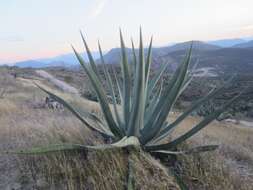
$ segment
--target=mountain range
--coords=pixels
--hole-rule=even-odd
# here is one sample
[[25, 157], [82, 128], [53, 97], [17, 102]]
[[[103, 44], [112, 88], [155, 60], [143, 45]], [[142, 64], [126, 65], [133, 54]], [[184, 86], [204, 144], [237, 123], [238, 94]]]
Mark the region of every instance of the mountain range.
[[237, 38], [233, 39], [226, 39], [211, 41], [207, 42], [210, 44], [216, 45], [222, 47], [230, 47], [235, 46], [239, 44], [246, 43], [247, 41], [248, 40]]
[[[193, 41], [194, 47], [193, 60], [199, 60], [198, 68], [202, 70], [206, 67], [205, 72], [208, 70], [213, 76], [213, 73], [235, 72], [248, 73], [253, 72], [253, 40], [235, 39], [227, 39], [223, 40], [220, 40], [204, 42], [200, 41]], [[152, 53], [152, 62], [154, 66], [158, 66], [164, 63], [168, 63], [170, 69], [175, 69], [178, 64], [182, 59], [187, 49], [189, 49], [191, 43], [189, 40], [188, 42], [178, 43], [173, 45], [162, 47], [157, 48], [153, 48]], [[79, 65], [73, 53], [69, 53], [55, 57], [35, 60], [31, 60], [19, 62], [15, 63], [15, 66], [22, 67], [31, 67], [36, 68], [58, 66], [71, 67]], [[104, 53], [104, 59], [106, 63], [116, 64], [120, 62], [120, 48], [114, 48], [109, 51]], [[130, 48], [126, 48], [127, 54], [130, 62], [132, 58], [132, 52]], [[92, 54], [99, 64], [100, 61], [98, 52], [92, 52]], [[87, 55], [83, 54], [84, 59], [88, 61]], [[145, 53], [147, 50], [145, 48]]]

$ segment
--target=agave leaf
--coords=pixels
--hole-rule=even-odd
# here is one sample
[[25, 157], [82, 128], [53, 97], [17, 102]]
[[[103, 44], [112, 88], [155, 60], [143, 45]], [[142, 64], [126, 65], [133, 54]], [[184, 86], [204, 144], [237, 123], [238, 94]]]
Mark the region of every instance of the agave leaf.
[[123, 132], [117, 125], [115, 121], [111, 112], [107, 98], [104, 90], [96, 74], [85, 64], [82, 58], [77, 52], [73, 47], [73, 49], [75, 54], [79, 62], [87, 74], [89, 78], [96, 93], [100, 103], [101, 108], [103, 112], [104, 116], [111, 131], [116, 137], [121, 137], [123, 136]]
[[56, 144], [45, 146], [32, 148], [25, 150], [7, 151], [3, 152], [9, 154], [9, 153], [16, 154], [42, 154], [56, 152], [65, 151], [76, 150], [74, 151], [87, 150], [97, 150], [114, 149], [123, 148], [132, 146], [139, 147], [140, 145], [138, 138], [133, 136], [131, 137], [127, 137], [125, 136], [119, 141], [115, 143], [106, 145], [98, 145], [92, 146], [88, 145], [74, 144], [68, 143]]
[[187, 69], [190, 61], [192, 48], [192, 44], [191, 47], [183, 63], [175, 73], [165, 91], [164, 94], [159, 101], [154, 111], [154, 116], [150, 118], [145, 131], [142, 134], [141, 143], [145, 144], [159, 133], [160, 130], [166, 120], [168, 114], [180, 90], [186, 75]]
[[151, 116], [155, 109], [157, 104], [158, 104], [159, 101], [163, 90], [163, 79], [160, 85], [160, 87], [157, 94], [158, 95], [154, 94], [153, 96], [151, 100], [152, 101], [146, 101], [148, 105], [146, 105], [145, 115], [144, 120], [144, 126], [147, 125], [148, 120]]
[[137, 66], [136, 79], [134, 86], [133, 98], [134, 102], [133, 102], [131, 111], [128, 125], [127, 130], [128, 128], [127, 135], [130, 136], [137, 136], [139, 132], [140, 126], [144, 125], [143, 124], [145, 104], [144, 100], [145, 80], [145, 71], [144, 54], [142, 38], [142, 33], [140, 29], [140, 38], [139, 57], [139, 62]]
[[88, 122], [87, 120], [82, 117], [80, 113], [76, 110], [69, 104], [63, 99], [51, 92], [50, 92], [42, 87], [36, 83], [34, 82], [35, 85], [50, 96], [51, 97], [56, 100], [56, 101], [60, 103], [65, 107], [73, 114], [83, 123], [90, 129], [94, 131], [94, 130], [102, 134], [103, 135], [110, 137], [111, 137], [115, 136], [106, 128], [104, 126], [103, 122], [97, 117], [95, 115], [88, 112], [85, 112], [85, 116], [96, 122], [99, 124], [100, 128], [95, 127]]
[[122, 34], [121, 29], [120, 31], [120, 37], [121, 49], [121, 53], [122, 59], [121, 64], [123, 75], [123, 95], [124, 103], [122, 104], [123, 106], [123, 111], [125, 124], [128, 125], [128, 120], [130, 112], [131, 98], [131, 77], [130, 75], [128, 62], [127, 57], [126, 50]]
[[147, 82], [149, 77], [150, 67], [152, 60], [152, 56], [151, 58], [152, 52], [152, 47], [153, 37], [151, 37], [150, 43], [149, 45], [147, 57], [145, 71], [145, 80], [147, 84], [149, 82]]
[[199, 64], [199, 59], [197, 59], [194, 64], [190, 71], [189, 70], [189, 75], [192, 76], [194, 76], [194, 72], [195, 72]]
[[[168, 114], [170, 110], [170, 109], [176, 100], [177, 98], [180, 94], [187, 86], [191, 80], [190, 79], [186, 79], [186, 75], [188, 67], [190, 62], [191, 57], [192, 45], [191, 47], [186, 58], [185, 62], [182, 67], [180, 73], [179, 73], [175, 83], [169, 92], [167, 96], [168, 100], [169, 100], [167, 106], [162, 104], [160, 105], [163, 105], [163, 111], [160, 113], [162, 113], [158, 119], [158, 121], [161, 121], [165, 119], [165, 116], [166, 118]], [[160, 122], [162, 123], [164, 122]], [[162, 120], [161, 119], [162, 117]]]
[[[203, 101], [203, 103], [200, 101], [199, 101], [194, 104], [189, 108], [182, 114], [173, 122], [172, 123], [168, 123], [163, 130], [160, 131], [158, 136], [155, 138], [153, 142], [156, 143], [162, 140], [168, 136], [171, 132], [171, 130], [172, 130], [187, 117], [188, 117], [188, 116], [191, 112], [195, 110], [202, 105], [206, 101], [208, 101], [207, 97], [202, 98], [204, 99], [199, 99]], [[207, 100], [204, 100], [205, 99]]]
[[169, 83], [166, 87], [165, 91], [162, 95], [158, 101], [158, 102], [155, 106], [155, 107], [147, 111], [151, 113], [147, 114], [150, 116], [148, 117], [146, 117], [147, 122], [145, 122], [145, 126], [144, 127], [142, 131], [141, 129], [141, 134], [143, 135], [147, 134], [150, 130], [152, 126], [152, 124], [160, 112], [161, 110], [161, 106], [162, 102], [164, 104], [166, 100], [166, 96], [172, 88], [176, 81], [177, 77], [183, 65], [182, 63], [177, 69]]
[[[134, 44], [133, 39], [131, 39], [132, 49], [133, 59], [132, 70], [133, 84], [135, 84], [137, 82], [138, 78], [136, 77], [138, 73], [137, 66], [137, 58]], [[134, 90], [132, 90], [131, 93], [131, 98], [132, 96], [131, 103], [132, 103], [131, 106], [133, 106], [133, 102], [137, 101], [135, 99], [136, 97], [134, 95]]]
[[137, 66], [137, 59], [136, 55], [135, 50], [133, 39], [131, 39], [132, 50], [133, 56], [133, 61], [134, 67], [133, 71], [134, 77], [135, 79], [135, 75]]
[[110, 92], [110, 94], [112, 98], [113, 103], [113, 107], [116, 119], [119, 126], [121, 127], [122, 131], [124, 131], [123, 121], [122, 123], [117, 106], [117, 100], [115, 94], [114, 88], [113, 86], [112, 79], [105, 64], [103, 55], [101, 47], [99, 41], [98, 43], [99, 50], [100, 56], [100, 58], [102, 62], [105, 75], [105, 76], [107, 83], [108, 88]]
[[158, 94], [157, 99], [157, 103], [160, 98], [161, 98], [163, 90], [164, 84], [164, 80], [161, 80], [160, 88]]
[[41, 154], [57, 152], [63, 151], [78, 150], [85, 150], [86, 148], [87, 147], [82, 145], [76, 144], [71, 144], [65, 143], [63, 144], [58, 144], [46, 146], [41, 147], [37, 147], [25, 150], [9, 151], [5, 152], [7, 153], [18, 154], [26, 154], [24, 155], [33, 154]]
[[[178, 93], [174, 99], [170, 104], [170, 107], [167, 108], [169, 108], [167, 112], [167, 116], [168, 115], [170, 110], [171, 110], [173, 105], [174, 105], [178, 98], [182, 93], [187, 88], [191, 82], [193, 78], [192, 76], [190, 77], [189, 77], [186, 79], [185, 80], [182, 85], [182, 86], [178, 92]], [[164, 130], [168, 124], [169, 123], [165, 121], [162, 125], [162, 126], [160, 130], [152, 139], [156, 137], [161, 133], [164, 134], [160, 131], [163, 130]], [[165, 118], [164, 118], [165, 120], [167, 119]]]
[[119, 147], [136, 146], [140, 146], [140, 143], [137, 137], [133, 136], [127, 137], [126, 136], [124, 137], [119, 141], [115, 143], [111, 144], [112, 146]]
[[152, 152], [166, 154], [171, 155], [175, 155], [190, 154], [198, 153], [203, 152], [212, 151], [216, 150], [219, 146], [220, 145], [208, 145], [204, 146], [200, 146], [189, 149], [190, 150], [174, 151], [163, 150], [151, 151]]
[[156, 75], [153, 79], [149, 81], [147, 89], [147, 97], [150, 98], [152, 92], [155, 88], [155, 86], [156, 86], [158, 82], [161, 78], [168, 65], [168, 63], [167, 63], [163, 65], [162, 66], [159, 71], [158, 71]]
[[[104, 59], [103, 53], [101, 47], [99, 40], [98, 42], [98, 46], [99, 50], [100, 60], [102, 64], [103, 72], [105, 76], [106, 81], [105, 79], [106, 87], [110, 90], [111, 90], [111, 87], [109, 79], [110, 76], [106, 65]], [[113, 95], [110, 91], [110, 96], [113, 98]], [[113, 87], [112, 89], [114, 89]]]
[[176, 99], [183, 93], [192, 81], [193, 77], [194, 76], [191, 76], [187, 77], [183, 83], [183, 84], [178, 94]]
[[198, 132], [205, 127], [215, 119], [223, 112], [233, 103], [237, 101], [240, 97], [242, 93], [239, 94], [239, 95], [233, 98], [228, 102], [221, 108], [212, 113], [206, 117], [198, 124], [190, 130], [184, 134], [172, 141], [171, 142], [159, 145], [153, 145], [147, 146], [147, 150], [151, 151], [152, 150], [169, 150], [176, 147], [179, 144], [183, 142], [194, 135]]
[[142, 98], [144, 98], [144, 102], [146, 102], [145, 104], [145, 108], [146, 108], [149, 98], [150, 98], [148, 94], [148, 82], [150, 70], [150, 67], [152, 60], [151, 56], [152, 52], [152, 45], [153, 37], [151, 37], [151, 38], [148, 50], [147, 58], [145, 68], [145, 96]]
[[[159, 86], [158, 92], [156, 93], [154, 93], [154, 94], [150, 101], [147, 100], [146, 102], [147, 102], [146, 108], [146, 112], [149, 112], [151, 108], [152, 111], [152, 108], [155, 108], [155, 104], [158, 103], [161, 97], [163, 90], [163, 88], [164, 80], [162, 80]], [[149, 118], [148, 116], [147, 118]]]
[[99, 78], [99, 75], [96, 64], [91, 53], [86, 41], [81, 31], [80, 30], [81, 37], [85, 46], [86, 52], [88, 56], [89, 61], [92, 69], [96, 74]]
[[116, 82], [117, 87], [120, 98], [120, 104], [122, 105], [124, 102], [123, 97], [123, 93], [121, 88], [120, 85], [118, 77], [114, 68], [113, 67], [111, 68], [113, 72], [114, 78]]
[[181, 88], [180, 86], [180, 89], [177, 94], [173, 101], [171, 103], [169, 108], [171, 109], [168, 109], [168, 114], [169, 112], [172, 108], [178, 99], [180, 95], [184, 92], [191, 82], [193, 78], [193, 76], [189, 76], [191, 77], [186, 78], [183, 83], [182, 86]]
[[173, 128], [174, 128], [180, 123], [191, 113], [195, 110], [197, 109], [205, 103], [215, 96], [216, 96], [222, 92], [223, 92], [226, 87], [230, 84], [234, 77], [231, 77], [226, 83], [218, 88], [214, 88], [204, 97], [200, 99], [195, 102], [178, 117], [174, 122], [169, 124], [159, 133], [160, 135], [154, 141], [154, 142], [158, 142], [160, 141], [168, 135]]

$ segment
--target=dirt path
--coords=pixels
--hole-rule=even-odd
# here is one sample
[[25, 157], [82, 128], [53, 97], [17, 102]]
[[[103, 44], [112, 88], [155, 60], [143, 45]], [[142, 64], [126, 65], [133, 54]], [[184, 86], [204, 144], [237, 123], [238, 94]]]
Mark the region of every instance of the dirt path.
[[47, 72], [43, 70], [36, 70], [36, 73], [42, 77], [46, 79], [62, 90], [67, 93], [78, 94], [79, 94], [78, 90], [74, 87], [68, 84], [63, 81], [57, 79], [53, 76]]
[[231, 119], [227, 119], [226, 122], [235, 124], [240, 125], [247, 127], [253, 127], [253, 122], [252, 121], [240, 120]]

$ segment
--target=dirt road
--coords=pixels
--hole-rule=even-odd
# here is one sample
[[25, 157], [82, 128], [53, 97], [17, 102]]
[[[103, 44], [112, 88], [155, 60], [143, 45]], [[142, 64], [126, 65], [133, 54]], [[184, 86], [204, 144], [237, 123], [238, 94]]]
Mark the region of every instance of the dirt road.
[[57, 79], [53, 76], [47, 72], [43, 70], [36, 70], [36, 73], [42, 77], [46, 79], [62, 90], [67, 93], [78, 94], [79, 94], [78, 90], [72, 86], [71, 86], [63, 81]]

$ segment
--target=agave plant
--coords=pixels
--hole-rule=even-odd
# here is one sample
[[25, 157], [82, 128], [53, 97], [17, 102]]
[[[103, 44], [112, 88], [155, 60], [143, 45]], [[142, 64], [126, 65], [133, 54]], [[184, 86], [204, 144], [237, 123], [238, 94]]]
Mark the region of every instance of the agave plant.
[[[188, 116], [202, 105], [218, 94], [224, 91], [228, 83], [222, 86], [213, 88], [206, 96], [195, 102], [172, 122], [168, 121], [167, 118], [177, 99], [190, 83], [193, 78], [193, 74], [188, 69], [191, 60], [192, 50], [192, 44], [190, 47], [183, 60], [174, 73], [167, 85], [163, 85], [161, 81], [163, 74], [167, 68], [167, 64], [162, 65], [153, 78], [150, 77], [150, 72], [152, 56], [152, 37], [149, 46], [145, 53], [144, 50], [141, 29], [140, 31], [140, 39], [138, 52], [136, 50], [132, 40], [132, 63], [130, 64], [121, 31], [120, 32], [121, 56], [121, 70], [122, 76], [120, 79], [114, 70], [111, 75], [104, 60], [100, 44], [98, 44], [105, 80], [100, 76], [98, 68], [82, 33], [81, 35], [90, 63], [86, 63], [79, 53], [72, 46], [75, 55], [85, 72], [88, 76], [96, 94], [104, 117], [104, 120], [91, 113], [87, 112], [85, 117], [63, 99], [38, 85], [37, 86], [57, 101], [61, 103], [90, 129], [99, 133], [105, 137], [113, 140], [112, 144], [100, 146], [90, 146], [75, 144], [59, 144], [41, 148], [37, 148], [19, 153], [44, 153], [53, 151], [72, 150], [109, 148], [133, 146], [137, 146], [147, 152], [155, 152], [169, 154], [185, 154], [195, 152], [212, 150], [218, 147], [215, 145], [203, 146], [181, 151], [175, 152], [177, 146], [197, 133], [215, 119], [234, 102], [238, 99], [239, 95], [230, 100], [220, 108], [216, 110], [207, 116], [195, 126], [185, 133], [167, 143], [168, 137], [175, 128]], [[106, 86], [109, 90], [112, 103], [110, 104], [102, 81], [106, 82]], [[91, 124], [90, 120], [95, 121], [96, 126]], [[119, 93], [120, 99], [115, 95]]]

